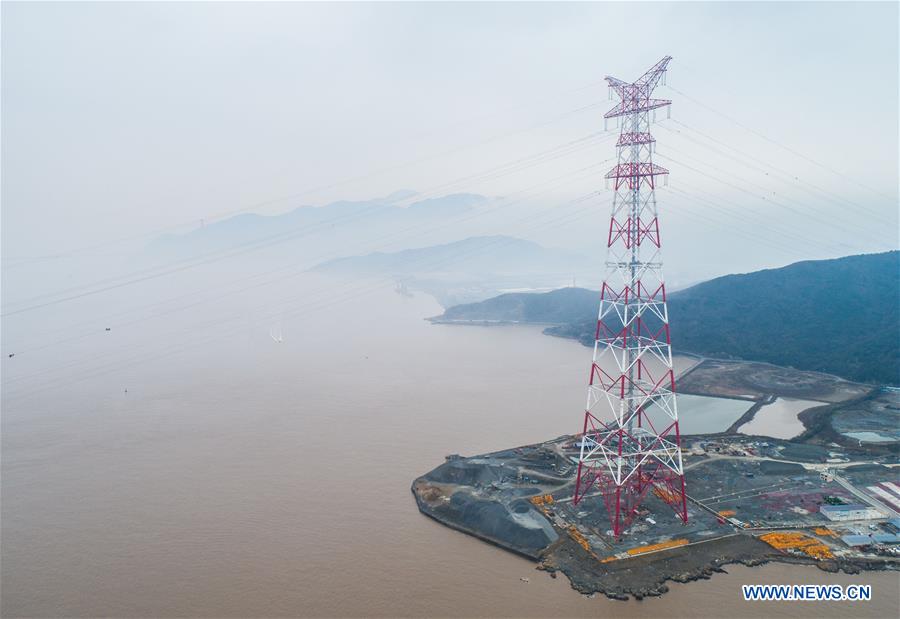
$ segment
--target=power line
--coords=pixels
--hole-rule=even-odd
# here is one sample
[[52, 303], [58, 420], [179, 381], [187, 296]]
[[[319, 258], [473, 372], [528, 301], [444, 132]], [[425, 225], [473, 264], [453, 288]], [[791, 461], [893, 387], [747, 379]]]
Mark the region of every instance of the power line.
[[798, 151], [797, 150], [767, 136], [759, 131], [746, 125], [727, 114], [708, 105], [672, 86], [668, 86], [672, 91], [728, 120], [737, 126], [779, 147], [788, 152], [813, 164], [833, 174], [840, 176], [849, 180], [855, 184], [875, 194], [890, 200], [894, 199], [867, 185], [861, 182], [856, 178], [845, 174]]
[[[377, 278], [374, 285], [355, 290], [350, 289], [350, 295], [334, 296], [334, 288], [318, 290], [326, 295], [319, 295], [325, 302], [309, 303], [310, 293], [304, 293], [295, 298], [305, 302], [290, 312], [286, 310], [279, 311], [282, 316], [298, 317], [323, 308], [332, 306], [374, 291], [394, 283], [393, 278]], [[145, 361], [149, 361], [176, 353], [201, 344], [210, 343], [222, 337], [224, 333], [219, 333], [214, 336], [176, 349], [167, 346], [161, 353], [148, 356], [138, 355], [122, 359], [113, 360], [80, 376], [82, 380], [89, 377], [99, 375], [110, 369], [117, 369]], [[447, 258], [434, 260], [425, 264], [431, 268], [453, 263], [461, 259], [486, 252], [517, 240], [500, 237], [477, 248]], [[87, 359], [81, 357], [75, 361], [53, 368], [47, 369], [28, 375], [18, 376], [4, 382], [4, 386], [77, 367], [83, 368]], [[571, 219], [573, 215], [579, 215], [594, 211], [593, 206], [579, 212], [567, 214], [535, 225], [542, 230], [559, 225], [560, 221]], [[240, 313], [216, 320], [205, 325], [194, 325], [191, 330], [220, 326], [241, 318]], [[576, 204], [596, 196], [595, 191], [566, 202], [566, 204]], [[269, 313], [254, 323], [261, 324], [272, 319], [273, 315]], [[359, 281], [372, 281], [370, 277], [362, 276], [347, 283], [353, 284]], [[522, 221], [545, 215], [548, 213], [537, 213]], [[108, 355], [96, 355], [97, 359], [108, 359]], [[77, 375], [70, 375], [61, 378], [65, 381]], [[14, 393], [14, 397], [20, 397], [24, 394]], [[345, 283], [335, 288], [346, 287]], [[49, 383], [43, 382], [42, 389]]]
[[[522, 202], [526, 197], [515, 199], [506, 199], [502, 200], [496, 205], [490, 209], [480, 210], [458, 218], [450, 223], [457, 224], [472, 220], [490, 214], [494, 214], [498, 211]], [[526, 194], [533, 189], [538, 188], [549, 183], [551, 187], [558, 185], [560, 181], [564, 181], [574, 175], [580, 175], [585, 172], [589, 172], [609, 161], [606, 160], [599, 163], [590, 165], [572, 172], [564, 174], [526, 189], [520, 192]], [[382, 237], [382, 247], [392, 239], [403, 239], [405, 234], [416, 231], [420, 231], [424, 228], [424, 224], [410, 226]], [[271, 283], [299, 275], [301, 273], [296, 273], [285, 276], [276, 278], [266, 283]], [[323, 261], [330, 258], [327, 256], [318, 256], [317, 261]], [[268, 273], [277, 272], [285, 269], [283, 267], [269, 271]], [[331, 253], [331, 257], [339, 257], [340, 251]], [[246, 289], [239, 289], [230, 294], [241, 292]], [[532, 199], [542, 192], [530, 196]], [[94, 334], [97, 332], [92, 330], [90, 333]], [[253, 288], [257, 286], [252, 286], [248, 288]], [[442, 225], [446, 225], [445, 221]], [[431, 228], [432, 231], [436, 228]]]
[[[172, 267], [160, 269], [156, 268], [140, 271], [124, 281], [117, 281], [129, 276], [120, 276], [42, 296], [45, 298], [57, 294], [71, 293], [64, 297], [41, 302], [34, 302], [24, 307], [3, 312], [0, 317], [7, 317], [53, 305], [103, 293], [126, 286], [155, 279], [250, 252], [262, 249], [297, 238], [300, 232], [306, 232], [299, 236], [306, 236], [316, 229], [350, 221], [358, 217], [369, 216], [371, 211], [359, 214], [351, 214], [329, 221], [319, 222], [298, 230], [289, 230], [220, 250], [201, 256], [176, 261]], [[528, 158], [521, 158], [485, 173], [493, 176], [482, 176], [481, 181], [516, 172], [553, 159], [570, 154], [578, 149], [565, 148], [575, 145], [582, 149], [598, 136], [608, 140], [610, 136], [603, 136], [598, 132], [553, 148]], [[471, 180], [467, 176], [440, 186]], [[547, 154], [554, 154], [549, 160]]]
[[[68, 256], [87, 252], [121, 243], [159, 235], [168, 232], [172, 232], [197, 223], [199, 219], [211, 222], [242, 213], [285, 202], [317, 192], [342, 186], [392, 171], [399, 170], [497, 141], [501, 139], [522, 133], [526, 133], [599, 107], [603, 105], [602, 101], [571, 109], [545, 120], [533, 123], [524, 128], [501, 132], [476, 141], [452, 147], [436, 153], [419, 157], [326, 184], [308, 188], [297, 192], [248, 204], [241, 207], [208, 214], [203, 217], [165, 226], [141, 233], [125, 236], [80, 248], [36, 258], [41, 261], [53, 260]], [[589, 88], [597, 84], [592, 83], [585, 86], [573, 89], [572, 92]], [[26, 260], [29, 258], [19, 258], [15, 260]], [[518, 109], [518, 105], [510, 109]]]
[[709, 145], [684, 133], [683, 131], [666, 127], [664, 123], [660, 125], [668, 131], [678, 133], [695, 144], [727, 157], [763, 173], [767, 175], [775, 175], [785, 182], [801, 187], [816, 197], [822, 197], [839, 206], [850, 205], [863, 211], [872, 216], [883, 220], [883, 214], [863, 205], [848, 200], [811, 182], [802, 179], [798, 176], [790, 176], [771, 164], [729, 144], [716, 139], [673, 118], [671, 122], [676, 124], [711, 141], [726, 147], [742, 156], [759, 164], [764, 167], [754, 167], [742, 161], [733, 155], [722, 150]]
[[[736, 184], [709, 173], [661, 153], [658, 155], [667, 160], [671, 161], [698, 173], [753, 197], [772, 204], [780, 208], [787, 210], [804, 217], [815, 217], [816, 213], [803, 212], [798, 205], [790, 204], [786, 204], [768, 196], [757, 194]], [[704, 164], [709, 168], [721, 172], [739, 181], [760, 187], [760, 185], [739, 178], [717, 167], [710, 164]], [[844, 230], [851, 224], [845, 225], [825, 219], [824, 224], [839, 229]], [[676, 149], [672, 149], [691, 159], [695, 159]], [[857, 230], [865, 234], [868, 231], [857, 227]]]

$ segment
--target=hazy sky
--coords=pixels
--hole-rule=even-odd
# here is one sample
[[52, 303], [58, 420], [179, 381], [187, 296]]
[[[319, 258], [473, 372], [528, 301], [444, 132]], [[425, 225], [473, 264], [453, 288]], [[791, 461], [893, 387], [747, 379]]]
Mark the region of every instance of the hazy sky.
[[[665, 54], [674, 56], [664, 96], [674, 99], [673, 118], [828, 192], [830, 200], [802, 199], [823, 222], [857, 220], [862, 230], [857, 234], [835, 225], [812, 234], [830, 235], [820, 254], [839, 253], [840, 236], [853, 234], [853, 248], [886, 249], [896, 237], [898, 168], [898, 5], [851, 3], [431, 4], [147, 3], [2, 3], [2, 217], [4, 258], [35, 256], [147, 232], [286, 197], [252, 209], [265, 214], [340, 199], [367, 199], [401, 188], [426, 190], [556, 146], [602, 129], [602, 113], [611, 105], [601, 79], [608, 73], [631, 81]], [[506, 195], [613, 155], [609, 143], [515, 175], [447, 186], [447, 190]], [[806, 216], [786, 214], [760, 200], [746, 202], [761, 218], [803, 234]], [[545, 198], [562, 200], [604, 185], [600, 174], [553, 187]], [[756, 172], [706, 150], [692, 155], [742, 179]], [[735, 191], [705, 176], [695, 176], [694, 187], [728, 201]], [[698, 169], [704, 166], [665, 149], [670, 132], [659, 129], [659, 151]], [[692, 173], [671, 162], [673, 188]], [[727, 113], [742, 127], [703, 106]], [[676, 230], [690, 225], [673, 217]]]

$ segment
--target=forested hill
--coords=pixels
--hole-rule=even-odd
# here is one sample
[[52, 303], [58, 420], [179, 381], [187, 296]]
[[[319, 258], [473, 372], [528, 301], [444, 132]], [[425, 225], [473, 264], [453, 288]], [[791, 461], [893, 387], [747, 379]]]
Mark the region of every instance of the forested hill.
[[[678, 350], [707, 355], [761, 361], [803, 369], [828, 372], [853, 380], [900, 385], [900, 252], [895, 251], [828, 260], [799, 262], [785, 267], [717, 278], [669, 295], [673, 345]], [[441, 318], [449, 320], [490, 320], [553, 323], [547, 333], [576, 338], [588, 345], [593, 343], [599, 293], [582, 289], [570, 288], [542, 294], [507, 294], [479, 303], [450, 307]]]

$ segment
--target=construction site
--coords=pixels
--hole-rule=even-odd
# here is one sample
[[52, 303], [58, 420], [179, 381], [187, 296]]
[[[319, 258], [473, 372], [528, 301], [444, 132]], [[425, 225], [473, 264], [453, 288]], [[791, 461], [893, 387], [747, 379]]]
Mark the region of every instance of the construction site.
[[686, 437], [684, 460], [689, 520], [684, 523], [658, 487], [646, 495], [630, 527], [616, 538], [599, 493], [574, 506], [573, 495], [579, 450], [575, 436], [469, 458], [450, 456], [445, 462], [413, 483], [412, 489], [421, 512], [442, 523], [535, 560], [539, 569], [566, 574], [574, 588], [585, 594], [601, 593], [613, 598], [640, 597], [665, 593], [667, 580], [684, 582], [706, 577], [730, 563], [756, 565], [771, 561], [811, 564], [825, 570], [854, 572], [866, 569], [900, 569], [900, 471], [894, 458], [786, 441], [729, 435]]

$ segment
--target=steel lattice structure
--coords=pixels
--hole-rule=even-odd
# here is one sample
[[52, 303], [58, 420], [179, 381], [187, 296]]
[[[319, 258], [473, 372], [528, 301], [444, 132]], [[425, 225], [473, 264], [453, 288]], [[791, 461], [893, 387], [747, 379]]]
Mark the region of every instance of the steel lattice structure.
[[602, 288], [583, 429], [579, 442], [580, 454], [574, 500], [576, 505], [589, 494], [602, 494], [611, 518], [613, 533], [617, 538], [633, 519], [645, 494], [652, 488], [656, 495], [671, 505], [682, 520], [688, 522], [665, 286], [662, 271], [661, 246], [655, 189], [659, 178], [669, 172], [651, 161], [655, 140], [649, 132], [652, 110], [670, 105], [671, 101], [651, 98], [672, 57], [666, 56], [632, 84], [607, 76], [608, 85], [621, 100], [604, 118], [621, 118], [617, 165], [605, 176], [613, 183], [614, 197], [608, 232], [606, 272]]

